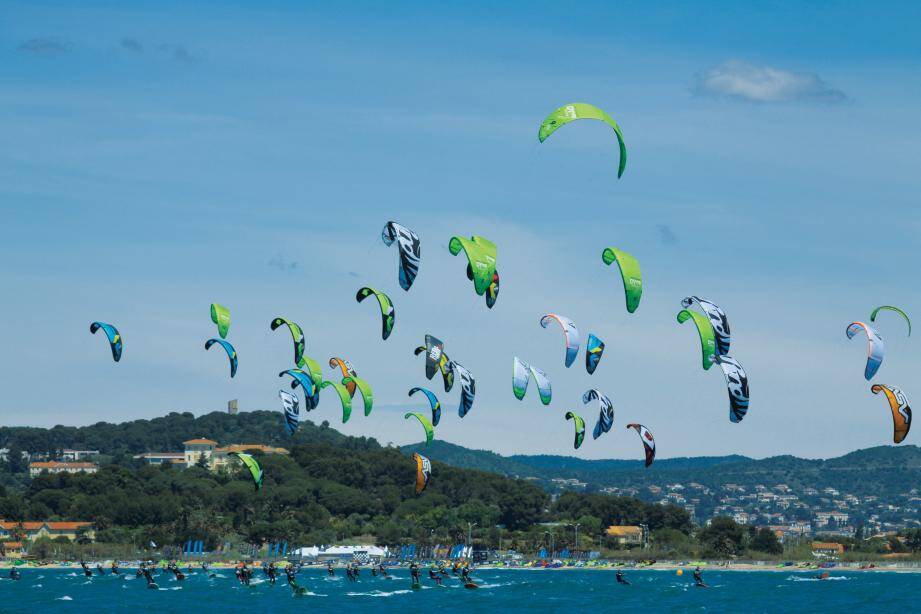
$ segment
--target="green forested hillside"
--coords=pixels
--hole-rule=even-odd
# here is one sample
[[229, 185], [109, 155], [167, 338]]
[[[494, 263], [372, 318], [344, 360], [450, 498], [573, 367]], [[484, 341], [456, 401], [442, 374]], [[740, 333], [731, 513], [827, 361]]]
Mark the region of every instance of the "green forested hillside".
[[[547, 528], [538, 523], [559, 523], [562, 538], [566, 522], [577, 521], [585, 527], [586, 539], [597, 538], [610, 522], [645, 523], [652, 527], [690, 531], [689, 515], [680, 508], [647, 504], [627, 497], [602, 497], [589, 508], [564, 501], [555, 505], [540, 486], [492, 473], [453, 467], [435, 460], [429, 487], [420, 497], [414, 494], [415, 463], [396, 448], [384, 448], [372, 439], [347, 437], [324, 425], [303, 424], [295, 438], [282, 436], [279, 412], [251, 412], [234, 416], [216, 413], [196, 418], [189, 414], [172, 414], [156, 420], [73, 428], [33, 429], [7, 428], [0, 430], [3, 445], [35, 452], [65, 448], [96, 448], [105, 454], [98, 474], [59, 474], [9, 480], [0, 493], [0, 517], [10, 520], [39, 519], [91, 520], [97, 525], [99, 541], [140, 546], [148, 543], [175, 544], [191, 539], [204, 539], [209, 550], [226, 541], [257, 544], [282, 540], [301, 545], [332, 543], [362, 536], [384, 544], [416, 543], [422, 544], [463, 542], [470, 522], [476, 524], [475, 537], [490, 544], [502, 537], [506, 545], [531, 550], [544, 539]], [[183, 440], [205, 436], [224, 443], [239, 442], [269, 443], [288, 447], [290, 455], [256, 455], [265, 473], [264, 487], [257, 492], [247, 471], [213, 473], [202, 467], [148, 466], [130, 455], [149, 450], [179, 450]], [[20, 469], [7, 462], [7, 476]]]

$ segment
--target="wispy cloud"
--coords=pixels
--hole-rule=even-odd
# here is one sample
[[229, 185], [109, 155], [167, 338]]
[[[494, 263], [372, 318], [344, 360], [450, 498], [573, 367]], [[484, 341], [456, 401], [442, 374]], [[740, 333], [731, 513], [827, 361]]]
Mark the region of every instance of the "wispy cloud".
[[300, 267], [298, 262], [287, 258], [283, 255], [277, 255], [267, 262], [268, 266], [275, 268], [281, 271], [289, 272], [297, 270]]
[[138, 40], [130, 37], [122, 38], [119, 44], [122, 49], [133, 52], [138, 53], [144, 53], [144, 47], [142, 43]]
[[198, 61], [197, 56], [193, 55], [187, 48], [182, 45], [172, 44], [162, 44], [157, 46], [157, 50], [168, 55], [172, 59], [179, 62], [188, 63], [192, 63]]
[[661, 243], [666, 246], [673, 246], [679, 243], [679, 238], [667, 224], [661, 224], [657, 226]]
[[42, 56], [52, 56], [61, 55], [70, 51], [73, 47], [72, 43], [64, 39], [53, 37], [38, 37], [27, 40], [19, 45], [18, 50], [21, 52]]
[[810, 73], [798, 73], [767, 66], [760, 66], [737, 60], [729, 60], [697, 75], [694, 90], [698, 95], [721, 98], [729, 98], [753, 102], [774, 103], [803, 101], [833, 104], [845, 102], [848, 98], [843, 91], [828, 86], [818, 75]]

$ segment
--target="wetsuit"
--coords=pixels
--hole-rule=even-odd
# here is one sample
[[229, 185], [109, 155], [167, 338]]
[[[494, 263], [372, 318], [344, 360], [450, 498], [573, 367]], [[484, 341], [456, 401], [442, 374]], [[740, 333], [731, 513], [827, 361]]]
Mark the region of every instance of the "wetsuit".
[[111, 565], [111, 571], [112, 575], [120, 575], [121, 573], [117, 563], [117, 561], [113, 561]]
[[441, 574], [437, 573], [435, 569], [429, 569], [429, 575], [430, 579], [434, 580], [437, 585], [442, 585], [442, 579]]
[[81, 560], [80, 564], [83, 570], [86, 577], [91, 577], [92, 573], [85, 562]]
[[413, 584], [417, 586], [420, 582], [418, 565], [414, 561], [410, 566], [410, 570]]
[[388, 577], [388, 573], [382, 563], [378, 565], [378, 568], [379, 572], [382, 577]]
[[156, 586], [156, 584], [154, 581], [149, 568], [146, 566], [144, 566], [141, 571], [147, 582], [148, 588], [152, 588]]
[[11, 580], [18, 580], [22, 577], [18, 569], [14, 567], [10, 571], [10, 572], [9, 576]]
[[628, 585], [631, 583], [630, 582], [626, 580], [622, 572], [619, 568], [616, 572], [616, 581], [619, 583]]
[[458, 571], [460, 567], [459, 563], [455, 562], [452, 566], [451, 574], [457, 575]]
[[276, 581], [277, 574], [277, 570], [274, 562], [271, 562], [265, 570], [265, 572], [269, 579], [270, 584], [274, 585]]
[[356, 581], [359, 579], [360, 573], [360, 568], [357, 562], [352, 564], [353, 576]]
[[461, 572], [462, 578], [463, 579], [465, 583], [472, 583], [472, 581], [470, 577], [470, 571], [469, 566], [465, 565], [462, 570]]
[[703, 581], [701, 572], [699, 568], [698, 568], [693, 572], [693, 576], [696, 586], [701, 587], [706, 587], [705, 583]]
[[327, 566], [327, 570], [328, 576], [335, 576], [335, 573], [332, 562], [330, 561]]

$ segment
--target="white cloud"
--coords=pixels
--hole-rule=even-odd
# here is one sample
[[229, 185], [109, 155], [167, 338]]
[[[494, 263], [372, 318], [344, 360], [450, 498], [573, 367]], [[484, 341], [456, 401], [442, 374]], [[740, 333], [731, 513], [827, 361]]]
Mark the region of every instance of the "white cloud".
[[847, 96], [840, 90], [832, 88], [816, 75], [811, 73], [797, 73], [767, 66], [759, 66], [738, 60], [730, 60], [698, 74], [695, 85], [695, 92], [703, 96], [718, 97], [725, 97], [763, 103], [805, 101], [832, 103], [840, 103], [847, 100]]

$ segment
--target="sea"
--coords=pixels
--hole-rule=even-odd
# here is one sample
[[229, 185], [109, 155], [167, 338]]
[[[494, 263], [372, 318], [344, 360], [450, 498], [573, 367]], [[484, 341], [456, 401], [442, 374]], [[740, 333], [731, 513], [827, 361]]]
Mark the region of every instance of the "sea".
[[160, 589], [152, 590], [130, 570], [120, 577], [109, 575], [87, 578], [78, 570], [24, 569], [20, 581], [9, 580], [4, 570], [0, 586], [0, 612], [141, 612], [210, 614], [214, 612], [399, 612], [406, 614], [417, 612], [547, 612], [620, 611], [683, 612], [692, 611], [745, 613], [760, 612], [919, 612], [921, 573], [831, 571], [827, 580], [815, 579], [816, 571], [718, 571], [705, 569], [703, 577], [709, 588], [694, 587], [689, 570], [679, 577], [675, 571], [624, 570], [631, 585], [617, 585], [613, 570], [555, 570], [521, 569], [477, 570], [473, 575], [479, 589], [465, 589], [460, 579], [446, 577], [444, 589], [435, 586], [424, 571], [422, 589], [413, 590], [407, 569], [392, 568], [390, 581], [373, 576], [363, 569], [358, 582], [349, 582], [340, 569], [335, 578], [328, 578], [325, 570], [309, 568], [298, 573], [298, 583], [309, 590], [307, 595], [295, 597], [283, 576], [272, 586], [258, 570], [250, 587], [240, 586], [231, 570], [215, 570], [216, 578], [198, 571], [180, 582], [165, 574], [157, 577]]

